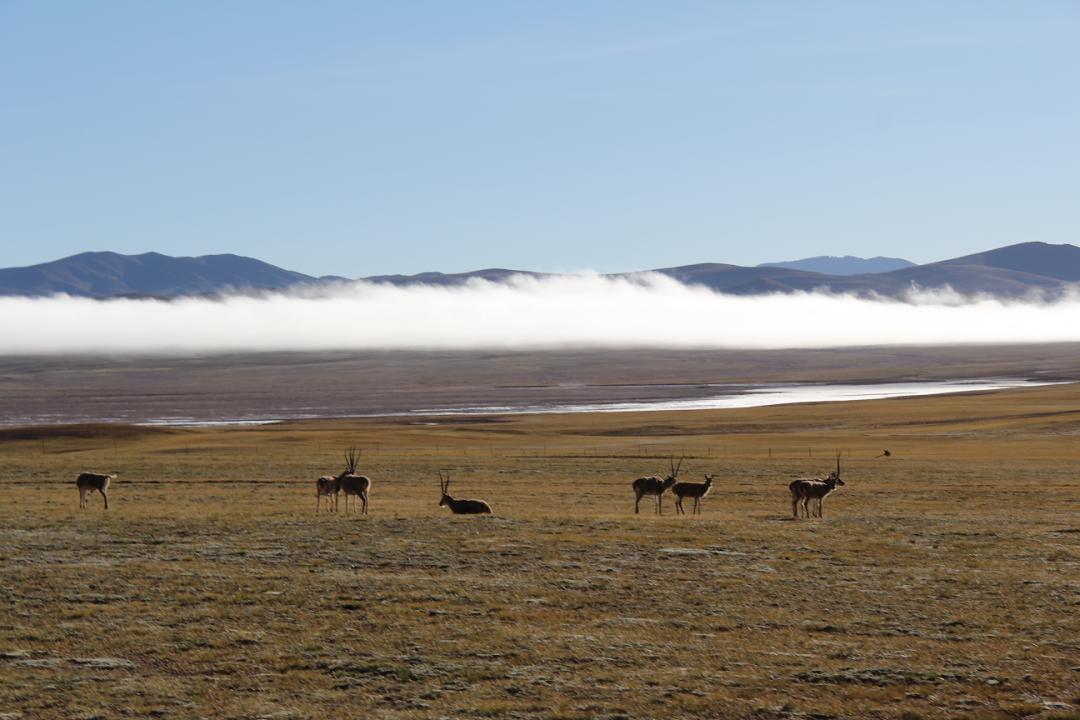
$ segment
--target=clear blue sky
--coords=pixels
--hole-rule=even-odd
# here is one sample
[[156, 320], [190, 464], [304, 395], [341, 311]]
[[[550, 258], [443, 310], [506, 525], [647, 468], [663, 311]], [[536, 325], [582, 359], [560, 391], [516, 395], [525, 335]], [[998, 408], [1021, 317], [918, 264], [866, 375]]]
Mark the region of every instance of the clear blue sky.
[[45, 2], [0, 0], [0, 266], [31, 264], [86, 250], [194, 254], [237, 252], [312, 274], [360, 275], [497, 266], [543, 270], [625, 270], [709, 261], [749, 264], [821, 254], [894, 255], [925, 262], [1021, 241], [1080, 242], [1080, 1], [938, 2], [381, 2]]

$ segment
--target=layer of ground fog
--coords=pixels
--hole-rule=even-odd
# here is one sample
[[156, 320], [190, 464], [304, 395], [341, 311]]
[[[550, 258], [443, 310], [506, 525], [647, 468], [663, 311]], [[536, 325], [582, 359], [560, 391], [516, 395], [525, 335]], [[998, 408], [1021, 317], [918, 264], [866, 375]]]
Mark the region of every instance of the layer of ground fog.
[[[1002, 717], [1078, 717], [1080, 698], [1080, 386], [1058, 386], [988, 394], [735, 411], [325, 422], [220, 430], [144, 430], [125, 426], [0, 430], [0, 718], [299, 718]], [[715, 472], [717, 485], [700, 516], [653, 515], [650, 501], [634, 516], [631, 479], [665, 471], [669, 455], [683, 456], [687, 479]], [[374, 478], [369, 516], [315, 514], [314, 477], [338, 469], [349, 445], [362, 449], [362, 471]], [[824, 519], [792, 521], [786, 485], [794, 475], [828, 472], [841, 450], [845, 488], [826, 500]], [[121, 472], [110, 493], [111, 509], [78, 510], [73, 477], [83, 469]], [[489, 500], [494, 517], [451, 517], [440, 507], [436, 469], [452, 471], [451, 493]]]

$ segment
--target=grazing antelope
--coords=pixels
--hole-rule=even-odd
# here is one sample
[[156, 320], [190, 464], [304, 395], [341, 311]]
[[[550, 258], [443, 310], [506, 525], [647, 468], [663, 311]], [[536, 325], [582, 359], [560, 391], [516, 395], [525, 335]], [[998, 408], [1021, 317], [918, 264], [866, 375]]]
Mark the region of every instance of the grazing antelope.
[[891, 457], [891, 453], [889, 449], [884, 449], [880, 455], [874, 457], [876, 458], [887, 457]]
[[711, 488], [714, 475], [705, 474], [705, 483], [677, 482], [672, 487], [672, 491], [677, 498], [675, 503], [677, 509], [677, 513], [686, 514], [681, 502], [686, 498], [692, 498], [694, 502], [692, 508], [692, 514], [700, 514], [700, 505], [701, 501], [709, 492]]
[[327, 496], [328, 512], [337, 512], [338, 508], [338, 500], [342, 485], [342, 478], [348, 473], [346, 472], [336, 476], [324, 476], [319, 478], [316, 482], [317, 502], [316, 513], [318, 514], [323, 496]]
[[368, 495], [371, 484], [370, 478], [356, 474], [359, 455], [355, 448], [351, 448], [346, 456], [347, 471], [339, 476], [340, 488], [345, 496], [345, 513], [348, 514], [350, 495], [358, 496], [362, 502], [361, 514], [367, 514], [368, 502]]
[[[798, 509], [801, 505], [804, 517], [823, 517], [822, 510], [822, 500], [838, 487], [845, 484], [840, 477], [840, 456], [837, 454], [837, 468], [835, 472], [830, 472], [825, 481], [818, 478], [802, 478], [792, 481], [789, 485], [792, 501], [792, 511], [795, 518], [799, 517]], [[811, 512], [809, 504], [811, 500], [815, 500], [815, 510]]]
[[641, 499], [645, 496], [655, 496], [657, 501], [656, 512], [662, 515], [662, 498], [664, 493], [675, 484], [678, 473], [684, 458], [681, 458], [677, 466], [676, 466], [672, 457], [670, 464], [671, 474], [664, 479], [654, 476], [638, 478], [631, 484], [635, 494], [635, 514], [639, 514], [639, 506]]
[[448, 488], [450, 480], [450, 473], [447, 471], [444, 479], [442, 471], [439, 471], [441, 494], [442, 496], [439, 505], [441, 507], [445, 506], [450, 508], [453, 514], [491, 514], [492, 511], [490, 507], [485, 501], [476, 499], [456, 499], [450, 496], [448, 492]]
[[104, 500], [104, 510], [109, 508], [107, 490], [110, 482], [118, 473], [114, 472], [112, 475], [92, 473], [83, 473], [78, 476], [76, 480], [76, 485], [79, 492], [79, 507], [83, 508], [87, 507], [87, 496], [95, 490], [101, 493]]

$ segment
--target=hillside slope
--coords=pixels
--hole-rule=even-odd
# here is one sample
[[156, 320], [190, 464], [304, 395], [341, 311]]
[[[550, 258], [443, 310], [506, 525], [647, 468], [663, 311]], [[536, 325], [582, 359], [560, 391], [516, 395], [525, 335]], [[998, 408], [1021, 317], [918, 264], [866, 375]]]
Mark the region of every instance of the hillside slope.
[[59, 260], [29, 267], [0, 269], [0, 295], [21, 295], [36, 296], [62, 293], [88, 297], [141, 296], [171, 296], [214, 293], [235, 289], [278, 289], [301, 283], [314, 282], [316, 278], [283, 269], [256, 259], [228, 254], [197, 257], [172, 257], [153, 252], [139, 255], [123, 255], [111, 252], [88, 252]]

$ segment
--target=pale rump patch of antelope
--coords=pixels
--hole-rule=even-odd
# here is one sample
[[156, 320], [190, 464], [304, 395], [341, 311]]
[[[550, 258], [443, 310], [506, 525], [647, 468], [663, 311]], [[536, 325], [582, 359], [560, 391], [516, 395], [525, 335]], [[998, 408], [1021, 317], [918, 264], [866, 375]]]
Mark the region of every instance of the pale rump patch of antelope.
[[[368, 477], [356, 474], [358, 464], [359, 454], [355, 448], [351, 448], [346, 455], [346, 472], [339, 477], [341, 490], [345, 497], [345, 514], [349, 513], [349, 501], [350, 495], [360, 499], [362, 503], [361, 514], [367, 514], [368, 508], [368, 496], [371, 485], [371, 481]], [[355, 509], [355, 498], [353, 505]]]
[[316, 513], [320, 512], [320, 504], [323, 497], [327, 497], [327, 512], [337, 512], [338, 508], [338, 500], [341, 489], [341, 481], [346, 473], [343, 473], [337, 477], [331, 476], [323, 476], [316, 481], [317, 504]]
[[[793, 517], [798, 519], [800, 507], [803, 517], [823, 517], [822, 505], [824, 498], [834, 491], [837, 486], [841, 486], [845, 484], [840, 477], [840, 457], [838, 453], [836, 471], [832, 472], [823, 480], [819, 478], [800, 478], [793, 481], [789, 484], [789, 491], [791, 495]], [[813, 510], [810, 505], [812, 500], [814, 503]]]
[[664, 493], [676, 483], [677, 476], [684, 458], [681, 458], [677, 466], [672, 458], [670, 462], [670, 475], [663, 479], [657, 476], [644, 477], [636, 479], [631, 485], [635, 494], [635, 514], [639, 514], [639, 507], [641, 499], [646, 496], [652, 496], [656, 498], [656, 513], [662, 515], [662, 498]]
[[453, 514], [492, 514], [491, 508], [485, 501], [477, 499], [456, 499], [449, 495], [448, 488], [450, 481], [450, 474], [447, 470], [444, 478], [443, 472], [439, 471], [441, 498], [439, 505], [441, 507], [449, 507]]
[[79, 492], [79, 507], [83, 508], [87, 507], [89, 494], [95, 491], [100, 492], [104, 500], [104, 509], [108, 509], [109, 505], [107, 491], [111, 480], [115, 477], [117, 473], [111, 475], [94, 473], [81, 473], [76, 480], [76, 485]]
[[700, 514], [700, 507], [701, 501], [709, 492], [711, 488], [714, 475], [704, 474], [704, 483], [682, 482], [677, 482], [672, 487], [672, 491], [677, 498], [675, 503], [678, 514], [686, 514], [682, 504], [685, 498], [693, 499], [692, 514]]

